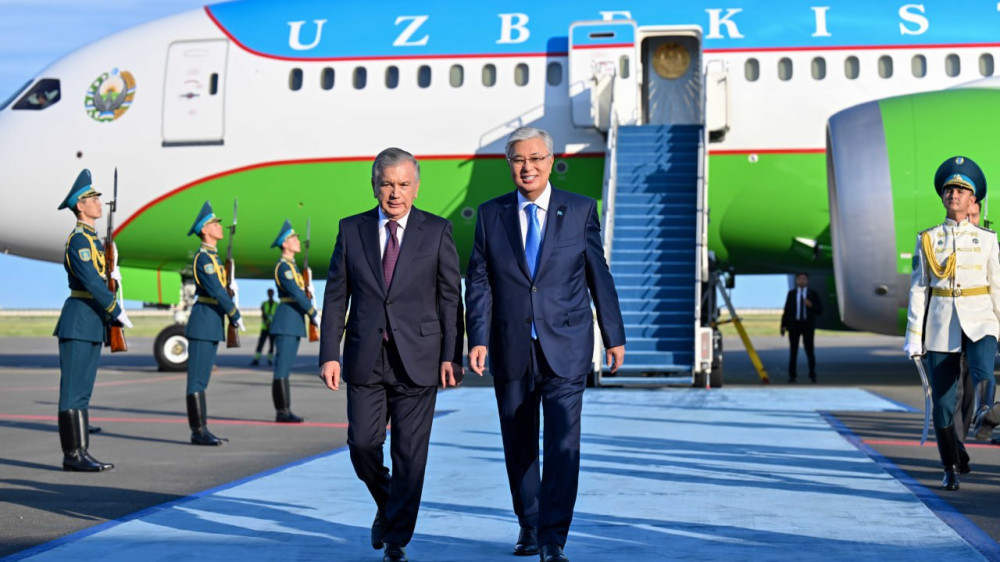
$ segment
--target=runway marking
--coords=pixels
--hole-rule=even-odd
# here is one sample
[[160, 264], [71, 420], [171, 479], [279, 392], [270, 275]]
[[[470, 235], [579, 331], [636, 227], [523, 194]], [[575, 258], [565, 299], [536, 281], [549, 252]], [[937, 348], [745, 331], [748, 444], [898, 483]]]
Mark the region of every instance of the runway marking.
[[[274, 426], [322, 427], [327, 428], [346, 428], [348, 423], [307, 422], [291, 424], [257, 420], [239, 420], [217, 419], [209, 417], [209, 421], [214, 425]], [[92, 422], [131, 423], [178, 424], [188, 424], [187, 417], [169, 418], [139, 418], [105, 417], [91, 416], [88, 420]], [[32, 415], [4, 414], [0, 413], [0, 420], [57, 421], [57, 416], [49, 415]]]
[[[914, 446], [919, 447], [921, 446], [919, 440], [882, 440], [874, 439], [872, 440], [863, 440], [862, 442], [867, 445], [878, 445], [901, 446]], [[996, 448], [998, 445], [981, 443], [966, 443], [965, 448]], [[922, 447], [936, 447], [936, 442], [928, 440]]]
[[[897, 474], [872, 458], [872, 450], [822, 411], [903, 411], [875, 395], [856, 389], [793, 390], [753, 389], [588, 390], [584, 395], [580, 492], [566, 553], [576, 562], [641, 559], [759, 560], [809, 562], [862, 559], [922, 561], [999, 559], [1000, 545], [983, 543], [984, 532], [959, 513], [943, 511]], [[368, 534], [375, 506], [363, 484], [354, 477], [349, 454], [325, 454], [134, 514], [13, 555], [12, 560], [52, 561], [81, 560], [164, 562], [187, 558], [252, 562], [295, 560], [373, 560]], [[415, 534], [407, 550], [415, 558], [440, 562], [507, 558], [519, 525], [511, 509], [494, 394], [490, 389], [467, 389], [440, 394], [437, 408], [454, 410], [434, 423], [422, 504]]]
[[[131, 379], [115, 381], [101, 381], [95, 382], [95, 388], [120, 386], [132, 384], [138, 384], [162, 382], [178, 380], [186, 380], [187, 374], [178, 374], [176, 375], [167, 375], [138, 379]], [[0, 392], [33, 391], [58, 391], [60, 386], [35, 387], [0, 387]], [[226, 376], [236, 374], [243, 374], [254, 371], [241, 368], [225, 368], [225, 371], [221, 370], [213, 371], [212, 377]], [[264, 373], [270, 377], [272, 373]]]

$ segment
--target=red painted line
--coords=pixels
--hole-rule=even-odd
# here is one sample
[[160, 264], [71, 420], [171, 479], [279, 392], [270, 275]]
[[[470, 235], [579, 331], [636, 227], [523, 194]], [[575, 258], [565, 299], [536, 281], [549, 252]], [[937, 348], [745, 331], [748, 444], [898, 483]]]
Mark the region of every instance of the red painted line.
[[634, 43], [611, 43], [607, 44], [599, 44], [577, 45], [572, 46], [570, 50], [591, 49], [616, 48], [631, 48], [635, 46]]
[[894, 50], [917, 49], [959, 49], [990, 48], [1000, 46], [1000, 43], [955, 43], [951, 44], [928, 44], [906, 45], [854, 45], [820, 46], [784, 47], [729, 48], [705, 48], [703, 53], [742, 53], [765, 52], [776, 52], [787, 51], [791, 52], [844, 50], [848, 51], [869, 50]]
[[[345, 423], [307, 422], [296, 424], [281, 424], [271, 421], [247, 420], [224, 420], [209, 418], [212, 424], [219, 425], [275, 426], [290, 426], [336, 428], [345, 428], [349, 425]], [[111, 417], [88, 417], [91, 422], [114, 423], [143, 423], [166, 424], [188, 424], [187, 417], [169, 418], [133, 418]], [[30, 415], [0, 414], [0, 420], [57, 421], [57, 416], [51, 415]]]
[[[139, 383], [150, 383], [186, 379], [186, 373], [179, 375], [169, 375], [140, 379], [133, 379], [114, 381], [101, 381], [95, 383], [94, 387], [108, 387]], [[0, 388], [0, 392], [25, 391], [40, 391], [59, 390], [59, 386], [52, 386], [48, 387], [12, 387]], [[213, 373], [214, 376], [220, 376], [225, 373]]]
[[772, 149], [730, 149], [710, 150], [708, 155], [739, 155], [762, 154], [826, 154], [825, 148], [774, 148]]
[[270, 54], [255, 50], [242, 43], [219, 22], [212, 13], [209, 6], [205, 6], [205, 12], [211, 20], [233, 43], [243, 50], [253, 55], [274, 60], [312, 62], [361, 61], [386, 60], [441, 59], [499, 58], [523, 58], [546, 57], [567, 57], [567, 52], [513, 53], [447, 54], [399, 55], [357, 56], [335, 57], [294, 57]]
[[[118, 226], [115, 232], [115, 236], [119, 235], [128, 225], [151, 208], [168, 199], [180, 193], [206, 182], [224, 177], [257, 169], [288, 165], [346, 162], [372, 162], [376, 156], [358, 156], [332, 157], [301, 159], [294, 159], [257, 163], [220, 172], [189, 182], [154, 199], [141, 207]], [[505, 154], [436, 154], [434, 155], [414, 155], [419, 160], [445, 160], [449, 159], [464, 160], [487, 159], [505, 159]], [[553, 155], [557, 158], [581, 158], [604, 157], [604, 152], [582, 152], [572, 154], [564, 153]]]
[[[921, 447], [919, 440], [862, 440], [862, 442], [868, 445], [910, 446]], [[997, 445], [990, 444], [970, 443], [965, 443], [966, 448], [997, 448]], [[936, 447], [936, 443], [932, 441], [928, 441], [922, 447]]]

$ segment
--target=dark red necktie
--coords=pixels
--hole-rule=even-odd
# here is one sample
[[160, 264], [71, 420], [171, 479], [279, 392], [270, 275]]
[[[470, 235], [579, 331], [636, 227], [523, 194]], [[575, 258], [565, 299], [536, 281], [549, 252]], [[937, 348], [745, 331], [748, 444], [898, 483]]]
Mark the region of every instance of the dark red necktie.
[[[391, 283], [400, 248], [397, 236], [398, 222], [391, 220], [386, 223], [388, 231], [388, 236], [383, 258], [383, 275], [387, 293]], [[387, 328], [383, 335], [383, 340], [388, 341], [389, 337], [388, 321]]]

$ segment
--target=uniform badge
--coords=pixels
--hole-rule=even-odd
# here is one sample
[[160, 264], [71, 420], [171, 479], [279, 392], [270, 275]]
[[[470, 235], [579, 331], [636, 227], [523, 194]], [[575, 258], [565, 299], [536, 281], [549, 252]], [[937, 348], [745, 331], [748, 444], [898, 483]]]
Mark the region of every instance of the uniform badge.
[[205, 265], [204, 264], [203, 268], [206, 273], [211, 275], [215, 273], [215, 268], [213, 264], [210, 263]]
[[293, 280], [294, 279], [294, 275], [292, 271], [287, 269], [284, 273], [285, 278], [289, 280]]
[[974, 244], [978, 244], [979, 242], [978, 238], [973, 238], [972, 241]]
[[91, 259], [91, 252], [89, 249], [83, 248], [85, 249], [79, 249], [78, 254], [81, 260], [86, 261], [90, 261]]
[[964, 163], [964, 158], [962, 157], [956, 157], [955, 162], [958, 165], [960, 165]]

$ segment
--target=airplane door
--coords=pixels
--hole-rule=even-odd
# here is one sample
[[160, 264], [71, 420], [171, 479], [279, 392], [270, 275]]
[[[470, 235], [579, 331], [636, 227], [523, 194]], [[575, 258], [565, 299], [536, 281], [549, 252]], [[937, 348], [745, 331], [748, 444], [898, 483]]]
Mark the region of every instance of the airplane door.
[[704, 122], [703, 114], [702, 69], [700, 35], [693, 31], [648, 35], [642, 40], [641, 53], [643, 64], [643, 92], [642, 99], [644, 122], [652, 124], [700, 124]]
[[578, 127], [595, 127], [601, 130], [608, 130], [612, 100], [620, 123], [631, 123], [637, 121], [638, 89], [635, 73], [635, 22], [628, 20], [609, 21], [575, 22], [569, 28], [569, 92], [571, 103], [573, 124]]
[[171, 44], [168, 51], [164, 90], [162, 136], [164, 146], [222, 145], [224, 141], [224, 118], [225, 76], [229, 40], [208, 40], [204, 41], [182, 41]]

